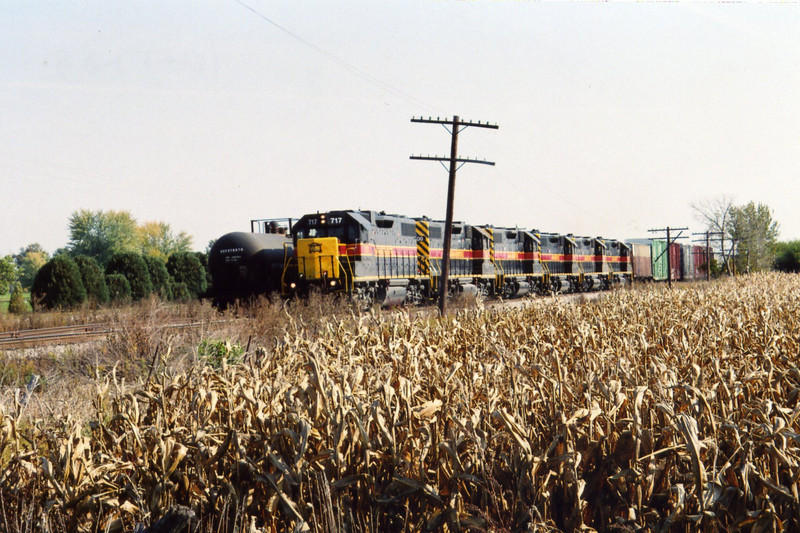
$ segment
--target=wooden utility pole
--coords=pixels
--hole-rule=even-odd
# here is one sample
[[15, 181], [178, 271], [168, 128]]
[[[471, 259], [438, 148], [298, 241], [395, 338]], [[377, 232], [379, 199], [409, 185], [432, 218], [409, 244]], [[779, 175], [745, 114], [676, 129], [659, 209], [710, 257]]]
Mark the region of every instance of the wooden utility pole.
[[[686, 236], [682, 236], [682, 231], [688, 230], [688, 228], [672, 228], [668, 226], [668, 227], [660, 229], [650, 229], [649, 232], [659, 232], [661, 233], [666, 232], [667, 245], [664, 253], [667, 253], [667, 273], [668, 287], [672, 289], [672, 278], [670, 248], [671, 244], [677, 240], [683, 238], [687, 238]], [[671, 236], [671, 231], [679, 231], [678, 235], [673, 238]]]
[[479, 163], [494, 166], [494, 162], [483, 160], [464, 158], [459, 158], [457, 154], [457, 142], [459, 132], [467, 127], [476, 127], [498, 129], [498, 125], [486, 123], [467, 121], [461, 121], [457, 115], [450, 120], [430, 117], [426, 119], [422, 117], [416, 118], [412, 117], [411, 122], [435, 124], [442, 124], [446, 130], [448, 125], [452, 128], [448, 130], [451, 134], [451, 149], [449, 158], [436, 156], [410, 156], [411, 160], [421, 160], [438, 161], [444, 165], [444, 161], [449, 161], [449, 175], [446, 216], [441, 275], [438, 298], [440, 316], [445, 316], [447, 305], [447, 296], [449, 273], [450, 252], [452, 233], [456, 172], [464, 163]]
[[[705, 241], [705, 251], [707, 276], [707, 281], [710, 281], [711, 277], [710, 273], [711, 265], [710, 243], [712, 235], [717, 236], [723, 236], [723, 232], [717, 232], [708, 231], [700, 233], [692, 233], [692, 235], [697, 236], [705, 236], [704, 243]], [[716, 236], [713, 240], [719, 240]], [[695, 242], [704, 242], [696, 240]]]

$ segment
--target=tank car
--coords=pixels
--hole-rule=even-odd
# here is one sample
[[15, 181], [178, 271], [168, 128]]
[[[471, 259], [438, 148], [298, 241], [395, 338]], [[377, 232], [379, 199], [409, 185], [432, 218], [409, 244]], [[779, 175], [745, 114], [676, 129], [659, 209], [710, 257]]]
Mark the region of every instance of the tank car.
[[260, 233], [232, 232], [220, 237], [211, 248], [208, 261], [210, 274], [212, 278], [212, 293], [215, 304], [224, 307], [236, 300], [251, 299], [264, 294], [281, 291], [285, 264], [293, 254], [293, 245], [290, 235], [278, 233]]

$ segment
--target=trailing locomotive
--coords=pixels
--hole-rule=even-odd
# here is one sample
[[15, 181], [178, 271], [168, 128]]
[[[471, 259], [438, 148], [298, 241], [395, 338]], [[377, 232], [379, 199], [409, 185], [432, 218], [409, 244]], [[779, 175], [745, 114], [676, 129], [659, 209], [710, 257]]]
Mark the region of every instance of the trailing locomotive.
[[[370, 211], [346, 210], [304, 215], [291, 228], [293, 254], [285, 243], [258, 257], [271, 258], [269, 287], [275, 287], [277, 282], [276, 265], [281, 267], [280, 285], [283, 295], [304, 294], [315, 288], [324, 292], [345, 293], [366, 304], [374, 302], [386, 305], [426, 303], [435, 299], [440, 286], [445, 223], [425, 218], [412, 218]], [[530, 293], [569, 292], [609, 289], [618, 284], [629, 283], [632, 277], [630, 246], [618, 240], [555, 234], [486, 225], [478, 226], [455, 221], [452, 230], [448, 292], [512, 298]], [[231, 278], [236, 278], [239, 293], [246, 292], [247, 280], [255, 271], [251, 268], [243, 275], [237, 268], [248, 261], [245, 257], [213, 260], [215, 253], [222, 255], [227, 248], [220, 246], [219, 252], [212, 248], [210, 263], [230, 265], [217, 271], [225, 281], [215, 293], [220, 298], [230, 298]], [[264, 285], [253, 285], [254, 292], [264, 292]], [[217, 274], [212, 270], [215, 288]]]

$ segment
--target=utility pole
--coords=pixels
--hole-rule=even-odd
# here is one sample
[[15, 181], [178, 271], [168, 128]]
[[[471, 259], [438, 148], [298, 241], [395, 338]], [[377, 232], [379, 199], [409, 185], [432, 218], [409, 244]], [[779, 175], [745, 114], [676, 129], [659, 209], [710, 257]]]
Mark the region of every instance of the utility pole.
[[[705, 236], [704, 243], [705, 241], [705, 251], [707, 276], [707, 281], [711, 282], [710, 281], [711, 258], [710, 251], [710, 246], [711, 236], [723, 236], [723, 232], [717, 232], [708, 231], [700, 233], [692, 233], [693, 236]], [[696, 240], [692, 242], [703, 242], [702, 240]], [[719, 240], [719, 238], [715, 237], [714, 240]]]
[[449, 273], [450, 252], [452, 233], [456, 172], [464, 163], [479, 163], [494, 166], [495, 162], [465, 158], [459, 158], [457, 154], [457, 142], [459, 132], [467, 127], [477, 127], [493, 129], [498, 129], [498, 125], [479, 122], [461, 121], [457, 115], [450, 120], [430, 117], [426, 119], [422, 117], [416, 118], [412, 117], [411, 122], [443, 125], [451, 133], [451, 150], [449, 158], [436, 156], [410, 156], [411, 160], [418, 160], [439, 161], [444, 167], [444, 162], [449, 161], [449, 175], [446, 216], [441, 275], [439, 290], [439, 306], [440, 316], [445, 316], [447, 306], [446, 301]]
[[[672, 228], [668, 226], [666, 228], [658, 229], [650, 229], [649, 232], [654, 233], [661, 233], [666, 232], [667, 245], [665, 251], [661, 253], [667, 253], [667, 273], [668, 287], [672, 289], [672, 279], [671, 264], [670, 247], [673, 242], [683, 238], [687, 238], [687, 236], [682, 236], [682, 232], [688, 230], [688, 228]], [[671, 239], [671, 231], [679, 231], [678, 235]]]

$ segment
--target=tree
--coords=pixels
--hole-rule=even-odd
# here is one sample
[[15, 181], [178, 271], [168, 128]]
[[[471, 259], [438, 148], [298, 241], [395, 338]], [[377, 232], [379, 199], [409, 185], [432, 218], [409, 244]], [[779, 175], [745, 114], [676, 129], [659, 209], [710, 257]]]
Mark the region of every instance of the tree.
[[131, 301], [131, 286], [127, 279], [122, 274], [109, 274], [105, 276], [105, 281], [109, 291], [110, 301], [118, 303], [127, 302]]
[[32, 243], [20, 249], [19, 253], [14, 256], [18, 272], [18, 278], [23, 288], [30, 289], [37, 272], [50, 258], [49, 254], [45, 251], [39, 243]]
[[201, 293], [197, 293], [199, 297], [208, 297], [208, 288], [211, 287], [212, 280], [208, 266], [208, 252], [194, 252], [205, 272], [206, 287]]
[[778, 230], [778, 223], [772, 219], [772, 210], [767, 206], [761, 203], [757, 205], [752, 201], [745, 205], [733, 207], [730, 212], [729, 227], [728, 232], [736, 244], [736, 260], [737, 270], [741, 272], [750, 272], [761, 271], [769, 269], [773, 263]]
[[174, 234], [169, 224], [162, 222], [154, 222], [146, 222], [137, 228], [137, 234], [139, 239], [142, 255], [146, 257], [150, 256], [157, 257], [165, 261], [172, 253], [187, 252], [191, 250], [191, 237], [184, 232]]
[[172, 295], [170, 277], [166, 267], [166, 263], [158, 257], [152, 256], [143, 256], [150, 275], [153, 291], [159, 295], [164, 300], [172, 300]]
[[730, 246], [729, 225], [731, 214], [733, 207], [733, 199], [729, 196], [722, 195], [716, 198], [703, 200], [695, 203], [690, 204], [695, 213], [695, 218], [704, 224], [707, 231], [718, 234], [719, 241], [714, 241], [718, 243], [714, 248], [716, 253], [721, 257], [724, 269], [731, 273], [731, 262], [729, 261], [732, 251]]
[[106, 268], [106, 274], [120, 274], [124, 276], [130, 284], [131, 298], [135, 301], [142, 299], [152, 293], [153, 289], [147, 265], [140, 254], [133, 252], [121, 252], [113, 255]]
[[83, 255], [78, 255], [74, 260], [81, 274], [81, 278], [87, 293], [87, 299], [98, 305], [109, 303], [109, 292], [105, 280], [105, 276], [94, 258]]
[[193, 297], [197, 297], [205, 292], [207, 287], [206, 276], [206, 272], [196, 254], [190, 252], [188, 253], [177, 253], [170, 256], [167, 262], [167, 269], [174, 283], [175, 297], [178, 298], [177, 288], [177, 284], [184, 283], [189, 294]]
[[777, 243], [776, 248], [776, 254], [773, 266], [777, 271], [796, 273], [800, 272], [800, 239], [794, 241]]
[[9, 290], [13, 282], [16, 282], [17, 276], [16, 266], [12, 256], [10, 255], [0, 258], [0, 295], [6, 294]]
[[12, 292], [8, 308], [9, 313], [16, 314], [22, 314], [28, 312], [28, 306], [24, 296], [23, 288], [19, 282], [15, 282], [12, 287]]
[[86, 291], [83, 285], [79, 269], [73, 260], [65, 255], [59, 255], [47, 262], [38, 272], [34, 280], [31, 294], [34, 307], [41, 306], [48, 309], [77, 307], [86, 300]]
[[86, 255], [94, 258], [102, 266], [107, 265], [113, 255], [117, 253], [138, 250], [138, 244], [135, 219], [127, 211], [98, 211], [80, 210], [72, 214], [69, 220], [70, 240], [68, 248], [73, 255]]

